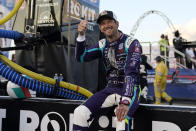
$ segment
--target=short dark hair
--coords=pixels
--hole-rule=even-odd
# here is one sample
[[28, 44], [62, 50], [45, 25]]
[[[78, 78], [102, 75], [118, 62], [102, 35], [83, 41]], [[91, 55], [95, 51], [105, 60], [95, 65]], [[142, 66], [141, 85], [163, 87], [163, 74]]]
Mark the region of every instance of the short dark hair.
[[159, 56], [158, 56], [155, 58], [156, 62], [161, 62], [162, 60], [163, 59]]
[[165, 37], [163, 33], [161, 36], [161, 38], [164, 38]]
[[178, 30], [174, 32], [175, 37], [179, 37], [180, 35], [179, 31]]

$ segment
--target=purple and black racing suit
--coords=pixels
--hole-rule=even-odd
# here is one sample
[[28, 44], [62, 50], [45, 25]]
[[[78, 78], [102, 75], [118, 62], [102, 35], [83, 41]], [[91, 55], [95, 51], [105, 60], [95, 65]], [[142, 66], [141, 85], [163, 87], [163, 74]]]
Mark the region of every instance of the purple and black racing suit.
[[133, 113], [135, 112], [139, 105], [140, 94], [141, 90], [139, 84], [139, 71], [140, 67], [142, 50], [139, 41], [125, 34], [121, 33], [120, 37], [116, 41], [110, 42], [105, 39], [100, 40], [100, 41], [87, 49], [85, 47], [85, 37], [81, 36], [77, 38], [76, 47], [76, 59], [80, 62], [86, 62], [91, 61], [100, 57], [103, 61], [106, 72], [108, 82], [106, 88], [96, 93], [91, 97], [82, 105], [75, 109], [74, 114], [74, 120], [73, 131], [84, 131], [88, 130], [89, 123], [88, 122], [98, 115], [100, 111], [104, 110], [104, 108], [113, 106], [119, 104], [123, 100], [128, 100], [130, 103], [129, 107], [130, 107], [128, 114], [126, 117], [126, 130], [129, 130], [131, 123], [130, 123]]

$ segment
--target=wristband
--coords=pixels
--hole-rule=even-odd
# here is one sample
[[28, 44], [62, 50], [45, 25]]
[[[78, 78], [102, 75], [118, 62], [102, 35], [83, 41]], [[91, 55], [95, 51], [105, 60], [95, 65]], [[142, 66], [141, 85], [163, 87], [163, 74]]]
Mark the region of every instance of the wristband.
[[125, 99], [126, 100], [121, 101], [121, 104], [128, 105], [130, 105], [130, 102], [129, 101]]

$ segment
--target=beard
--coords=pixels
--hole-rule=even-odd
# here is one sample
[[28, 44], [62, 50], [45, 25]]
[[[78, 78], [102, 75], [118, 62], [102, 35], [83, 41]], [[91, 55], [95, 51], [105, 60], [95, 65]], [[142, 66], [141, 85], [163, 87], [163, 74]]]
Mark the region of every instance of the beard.
[[116, 36], [118, 32], [118, 30], [111, 30], [111, 32], [107, 33], [107, 31], [105, 32], [105, 36], [111, 39], [113, 39], [115, 36], [116, 38]]

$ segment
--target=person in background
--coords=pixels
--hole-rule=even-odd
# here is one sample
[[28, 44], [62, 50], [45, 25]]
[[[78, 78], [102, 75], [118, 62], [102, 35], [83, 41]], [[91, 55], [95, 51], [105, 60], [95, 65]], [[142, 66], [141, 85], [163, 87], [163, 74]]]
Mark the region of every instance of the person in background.
[[[163, 57], [164, 56], [166, 55], [168, 58], [169, 54], [169, 50], [166, 46], [165, 48], [165, 44], [167, 46], [169, 46], [168, 37], [165, 37], [167, 36], [163, 34], [162, 33], [161, 38], [159, 42], [160, 46], [160, 53]], [[166, 53], [166, 54], [165, 55], [165, 53]]]
[[140, 83], [142, 92], [141, 93], [141, 103], [148, 103], [147, 96], [148, 92], [148, 88], [147, 75], [147, 70], [152, 70], [153, 68], [151, 64], [147, 61], [147, 56], [143, 54], [142, 53], [141, 59], [142, 61], [140, 65]]
[[194, 48], [189, 48], [191, 47], [187, 48], [186, 48], [185, 52], [186, 56], [186, 66], [190, 69], [194, 68], [193, 67], [193, 65], [195, 69], [195, 63], [191, 61], [191, 59], [195, 60]]
[[[194, 60], [196, 61], [196, 48], [193, 48], [194, 56], [195, 56]], [[196, 69], [196, 62], [194, 62], [194, 69]]]
[[167, 67], [169, 67], [169, 63], [168, 58], [169, 60], [169, 48], [166, 46], [169, 46], [168, 37], [167, 39], [166, 35], [162, 34], [161, 37], [161, 38], [159, 42], [160, 46], [160, 55], [164, 57], [165, 57], [166, 63], [167, 63]]
[[123, 130], [130, 131], [131, 127], [131, 120], [134, 113], [139, 106], [141, 89], [140, 88], [139, 82], [140, 75], [139, 71], [140, 67], [142, 50], [141, 46], [138, 40], [131, 37], [125, 34], [118, 30], [119, 23], [115, 14], [111, 11], [104, 11], [99, 14], [97, 21], [100, 31], [104, 33], [105, 37], [101, 40], [94, 44], [94, 45], [87, 49], [85, 43], [85, 34], [87, 27], [87, 17], [85, 17], [85, 20], [81, 21], [78, 26], [78, 36], [76, 40], [76, 57], [77, 61], [82, 62], [86, 62], [94, 60], [98, 58], [102, 59], [105, 66], [106, 72], [107, 81], [108, 81], [106, 88], [96, 93], [92, 96], [83, 104], [79, 106], [74, 110], [73, 125], [73, 131], [86, 131], [89, 129], [90, 121], [101, 114], [99, 113], [106, 110], [103, 109], [117, 105], [116, 106], [115, 113], [117, 120], [116, 130]]
[[161, 104], [161, 98], [165, 99], [169, 104], [170, 106], [173, 102], [173, 101], [172, 97], [168, 95], [165, 91], [167, 82], [168, 71], [167, 67], [164, 63], [161, 57], [159, 56], [158, 55], [155, 59], [157, 64], [155, 71], [155, 77], [154, 86], [155, 100], [155, 104]]
[[[175, 39], [174, 37], [173, 42], [174, 48], [182, 53], [185, 53], [185, 49], [183, 47], [183, 41], [184, 41], [182, 37], [181, 38], [180, 34], [178, 30], [174, 32]], [[176, 62], [181, 63], [179, 64], [185, 65], [184, 62], [184, 58], [182, 57], [183, 56], [175, 52], [174, 55], [176, 59]]]
[[[168, 35], [165, 35], [165, 40], [167, 41], [167, 45], [170, 46]], [[167, 55], [169, 58], [169, 48], [167, 48], [167, 52], [168, 50]]]
[[168, 43], [168, 45], [170, 45], [168, 37], [168, 35], [165, 35], [165, 39]]

